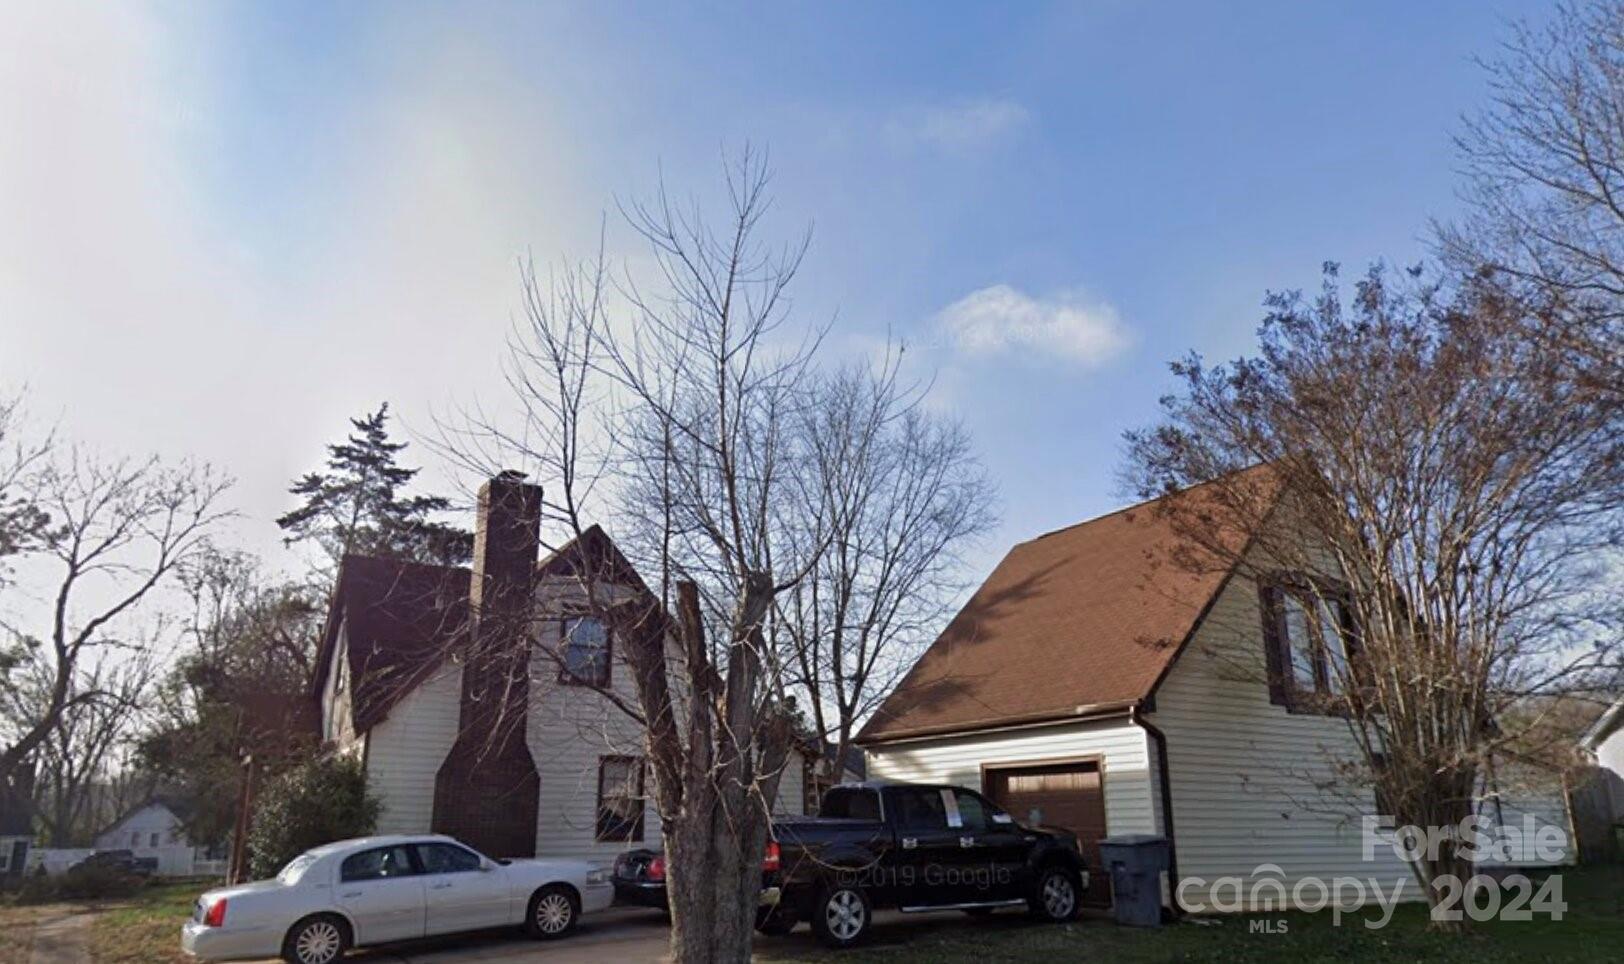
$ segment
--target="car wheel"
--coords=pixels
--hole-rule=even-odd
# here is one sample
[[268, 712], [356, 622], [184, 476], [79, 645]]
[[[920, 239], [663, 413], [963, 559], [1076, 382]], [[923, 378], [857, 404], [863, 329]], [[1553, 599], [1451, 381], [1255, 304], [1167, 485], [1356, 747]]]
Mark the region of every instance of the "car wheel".
[[815, 905], [812, 921], [814, 931], [821, 941], [830, 947], [843, 948], [857, 944], [867, 935], [872, 916], [870, 902], [861, 889], [851, 886], [833, 885], [824, 889]]
[[1049, 866], [1039, 874], [1035, 889], [1028, 902], [1031, 913], [1040, 919], [1051, 922], [1064, 922], [1074, 918], [1079, 907], [1080, 879], [1076, 872], [1064, 866]]
[[792, 931], [798, 922], [792, 910], [781, 907], [764, 907], [757, 910], [755, 929], [764, 935], [774, 937], [787, 935]]
[[340, 918], [330, 915], [317, 915], [300, 921], [291, 928], [285, 938], [282, 953], [283, 958], [291, 964], [332, 964], [340, 959], [350, 944], [350, 936], [347, 924]]
[[563, 885], [550, 885], [537, 891], [530, 899], [526, 921], [527, 932], [533, 937], [546, 940], [556, 939], [566, 936], [576, 928], [580, 914], [580, 902], [573, 889]]

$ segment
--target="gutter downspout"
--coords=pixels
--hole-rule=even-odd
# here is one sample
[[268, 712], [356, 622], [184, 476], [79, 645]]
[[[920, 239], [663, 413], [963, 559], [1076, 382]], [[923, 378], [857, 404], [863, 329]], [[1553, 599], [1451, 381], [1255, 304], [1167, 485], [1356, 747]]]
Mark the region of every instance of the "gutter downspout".
[[1180, 879], [1177, 862], [1177, 846], [1174, 825], [1166, 736], [1161, 730], [1141, 716], [1143, 702], [1134, 704], [1129, 710], [1129, 721], [1143, 729], [1156, 745], [1160, 797], [1164, 831], [1169, 844], [1169, 902], [1172, 915], [1176, 918], [1183, 915], [1177, 896]]

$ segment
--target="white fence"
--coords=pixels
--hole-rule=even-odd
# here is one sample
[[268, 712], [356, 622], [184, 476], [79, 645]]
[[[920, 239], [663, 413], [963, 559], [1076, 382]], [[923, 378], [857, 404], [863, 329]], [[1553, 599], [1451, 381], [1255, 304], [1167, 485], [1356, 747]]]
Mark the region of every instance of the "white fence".
[[[162, 877], [225, 876], [226, 861], [202, 859], [194, 847], [177, 845], [152, 848], [132, 848], [135, 858], [156, 858], [158, 863], [156, 874]], [[34, 849], [29, 852], [27, 872], [33, 873], [42, 866], [48, 876], [64, 873], [71, 867], [97, 851], [90, 848], [72, 848], [68, 849]]]

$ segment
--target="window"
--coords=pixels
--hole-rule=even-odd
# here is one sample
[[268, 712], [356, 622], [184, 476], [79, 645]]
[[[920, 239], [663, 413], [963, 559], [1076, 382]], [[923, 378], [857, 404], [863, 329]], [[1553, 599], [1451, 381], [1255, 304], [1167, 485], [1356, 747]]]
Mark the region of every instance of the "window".
[[418, 857], [425, 874], [455, 873], [476, 871], [480, 869], [482, 862], [480, 857], [465, 848], [443, 843], [427, 843], [416, 845]]
[[131, 833], [130, 846], [133, 847], [140, 847], [141, 838], [141, 834], [138, 830]]
[[320, 858], [313, 852], [307, 852], [295, 858], [284, 867], [277, 876], [278, 880], [285, 884], [293, 884], [298, 882], [306, 870]]
[[979, 796], [972, 792], [956, 789], [953, 793], [956, 803], [956, 807], [964, 829], [972, 831], [986, 831], [991, 825], [990, 808]]
[[413, 875], [416, 871], [407, 846], [394, 846], [365, 851], [346, 857], [341, 866], [341, 880], [346, 882], [393, 878]]
[[160, 832], [152, 832], [149, 836], [149, 846], [152, 848], [158, 848], [160, 841]]
[[602, 841], [641, 841], [643, 837], [643, 818], [644, 814], [642, 760], [634, 757], [615, 756], [600, 758], [598, 781], [597, 840]]
[[855, 787], [835, 788], [828, 792], [822, 802], [821, 816], [833, 818], [859, 820], [878, 821], [882, 818], [879, 794], [874, 789]]
[[561, 626], [563, 665], [560, 674], [561, 682], [582, 685], [607, 685], [610, 678], [610, 662], [611, 646], [609, 633], [601, 621], [591, 617], [563, 619]]
[[[896, 794], [899, 808], [898, 825], [910, 831], [934, 832], [948, 829], [950, 822], [943, 794], [939, 790], [910, 788], [901, 790]], [[946, 799], [952, 799], [950, 794]]]
[[1350, 656], [1355, 650], [1351, 616], [1344, 591], [1326, 582], [1292, 577], [1260, 586], [1271, 700], [1294, 710], [1326, 709], [1335, 706], [1344, 692], [1350, 672]]

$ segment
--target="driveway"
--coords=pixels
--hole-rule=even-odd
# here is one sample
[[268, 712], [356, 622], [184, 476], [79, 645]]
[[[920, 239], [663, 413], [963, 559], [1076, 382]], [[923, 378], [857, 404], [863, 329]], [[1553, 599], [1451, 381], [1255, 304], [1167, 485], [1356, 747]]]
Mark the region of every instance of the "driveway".
[[473, 964], [477, 962], [546, 962], [550, 964], [602, 964], [607, 961], [624, 962], [657, 962], [667, 955], [669, 927], [662, 913], [642, 908], [612, 908], [599, 914], [583, 915], [575, 933], [559, 942], [538, 942], [512, 928], [444, 937], [357, 951], [352, 960], [370, 962], [405, 962], [409, 964]]

